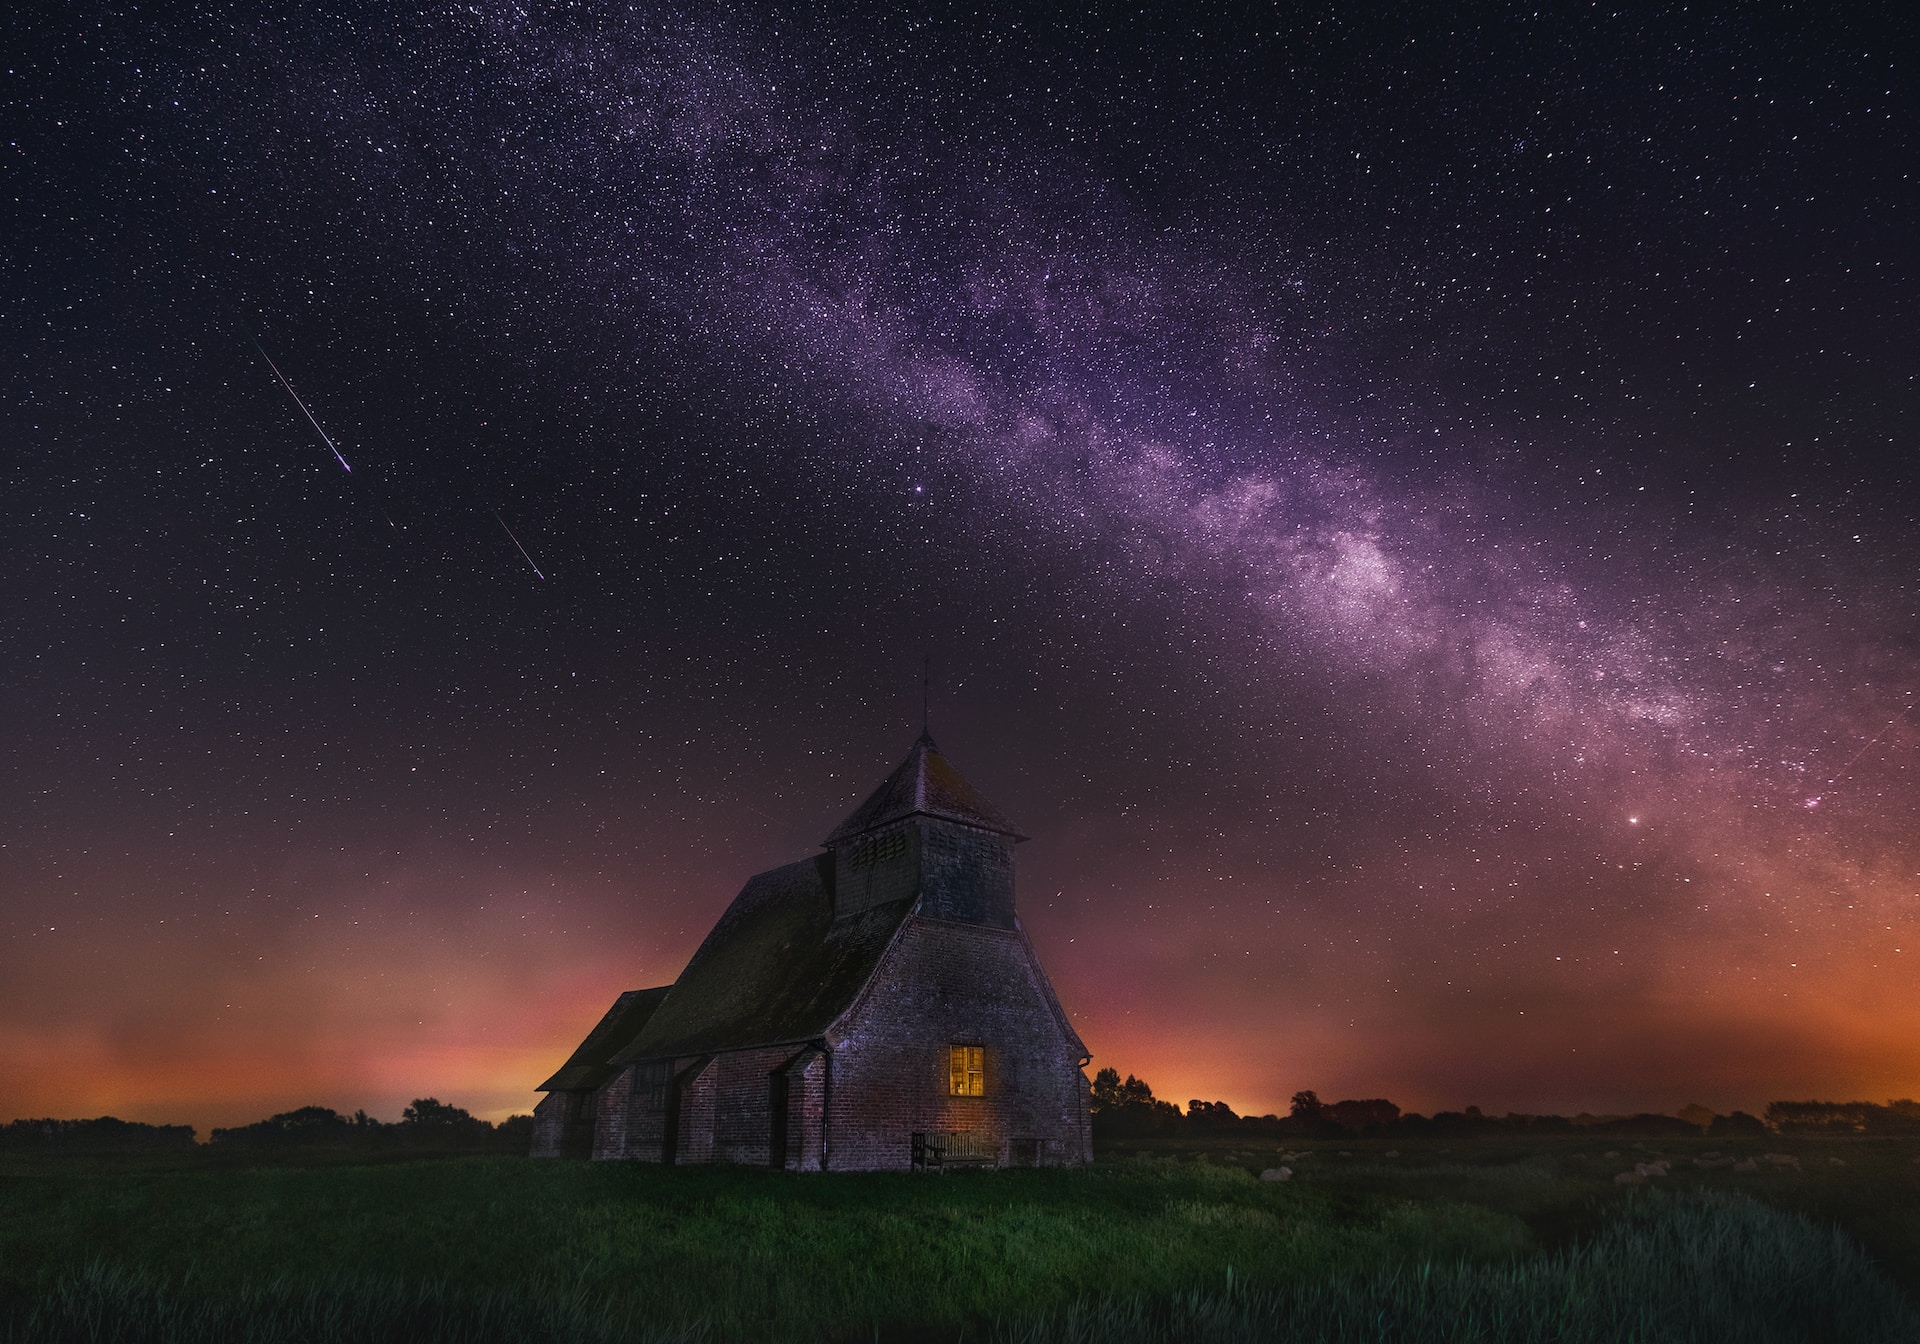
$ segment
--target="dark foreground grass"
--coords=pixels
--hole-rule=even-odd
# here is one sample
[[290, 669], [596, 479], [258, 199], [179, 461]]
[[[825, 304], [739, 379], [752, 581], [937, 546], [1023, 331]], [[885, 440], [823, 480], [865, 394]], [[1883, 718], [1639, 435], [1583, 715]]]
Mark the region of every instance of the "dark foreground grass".
[[1286, 1184], [1254, 1180], [1255, 1161], [1127, 1158], [1086, 1171], [835, 1177], [486, 1159], [296, 1168], [87, 1171], [70, 1167], [0, 1169], [0, 1341], [356, 1341], [897, 1339], [1042, 1340], [1920, 1340], [1920, 1317], [1849, 1239], [1829, 1226], [1719, 1190], [1622, 1190], [1574, 1154], [1430, 1154], [1424, 1161], [1340, 1159], [1331, 1151], [1295, 1162], [1302, 1174]]
[[[1051, 1316], [946, 1332], [946, 1337], [1033, 1344], [1253, 1344], [1257, 1341], [1375, 1344], [1378, 1340], [1490, 1344], [1580, 1344], [1846, 1341], [1850, 1344], [1906, 1344], [1920, 1338], [1920, 1316], [1843, 1235], [1737, 1195], [1670, 1198], [1653, 1193], [1614, 1217], [1589, 1245], [1502, 1265], [1403, 1263], [1369, 1274], [1347, 1272], [1267, 1289], [1221, 1288], [1172, 1296], [1084, 1299]], [[710, 1340], [719, 1334], [703, 1321], [674, 1325], [620, 1319], [581, 1288], [537, 1298], [502, 1292], [471, 1294], [377, 1278], [301, 1286], [283, 1279], [208, 1295], [189, 1284], [167, 1285], [96, 1265], [61, 1279], [35, 1302], [16, 1310], [5, 1337], [42, 1344], [139, 1340], [153, 1344], [253, 1344], [270, 1340], [314, 1344], [485, 1344], [500, 1341], [661, 1344]]]
[[1721, 1344], [1801, 1344], [1808, 1341], [1897, 1344], [1920, 1340], [1920, 1315], [1843, 1234], [1737, 1195], [1703, 1195], [1674, 1199], [1655, 1193], [1618, 1212], [1588, 1244], [1504, 1266], [1443, 1265], [1397, 1266], [1368, 1277], [1341, 1277], [1274, 1290], [1198, 1292], [1158, 1304], [1142, 1299], [1081, 1303], [1060, 1318], [1023, 1324], [1000, 1333], [1007, 1344], [1253, 1344], [1258, 1341], [1370, 1344], [1387, 1341], [1493, 1344]]
[[1468, 1203], [1365, 1200], [1350, 1206], [1308, 1187], [1262, 1183], [1240, 1167], [1189, 1161], [1132, 1161], [1090, 1171], [974, 1173], [935, 1178], [894, 1175], [801, 1176], [748, 1170], [474, 1159], [392, 1165], [100, 1174], [40, 1172], [0, 1183], [0, 1274], [36, 1298], [95, 1263], [147, 1284], [169, 1285], [170, 1300], [215, 1300], [273, 1282], [284, 1292], [359, 1283], [448, 1284], [470, 1295], [593, 1302], [613, 1320], [707, 1326], [724, 1339], [817, 1338], [839, 1329], [973, 1326], [1062, 1310], [1083, 1294], [1168, 1296], [1219, 1280], [1228, 1265], [1260, 1285], [1362, 1271], [1423, 1257], [1506, 1262], [1533, 1245], [1519, 1219]]

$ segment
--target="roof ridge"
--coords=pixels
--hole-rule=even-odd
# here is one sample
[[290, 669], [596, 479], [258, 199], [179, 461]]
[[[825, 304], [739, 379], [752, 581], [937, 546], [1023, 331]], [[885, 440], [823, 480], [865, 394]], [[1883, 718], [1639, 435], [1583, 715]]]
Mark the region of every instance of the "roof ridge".
[[1002, 834], [1021, 840], [1027, 838], [993, 805], [966, 781], [939, 750], [929, 732], [923, 730], [900, 765], [823, 842], [828, 848], [880, 827], [916, 815], [930, 816]]

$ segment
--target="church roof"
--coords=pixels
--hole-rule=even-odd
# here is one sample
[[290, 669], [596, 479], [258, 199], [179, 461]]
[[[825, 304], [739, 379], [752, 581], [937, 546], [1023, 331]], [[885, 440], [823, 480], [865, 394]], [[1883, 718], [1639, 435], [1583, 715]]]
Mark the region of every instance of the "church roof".
[[672, 986], [623, 992], [596, 1026], [555, 1075], [539, 1086], [538, 1091], [567, 1091], [597, 1088], [614, 1074], [611, 1057], [629, 1045], [640, 1032], [667, 995]]
[[889, 942], [914, 905], [910, 898], [835, 919], [831, 890], [833, 856], [822, 855], [754, 876], [733, 901], [638, 1036], [609, 1061], [616, 1068], [638, 1060], [806, 1041], [820, 1037], [842, 1015], [869, 980]]
[[932, 816], [1011, 836], [1017, 840], [1026, 839], [1000, 811], [979, 794], [940, 753], [930, 734], [923, 732], [901, 765], [823, 843], [829, 847], [898, 820], [917, 815]]

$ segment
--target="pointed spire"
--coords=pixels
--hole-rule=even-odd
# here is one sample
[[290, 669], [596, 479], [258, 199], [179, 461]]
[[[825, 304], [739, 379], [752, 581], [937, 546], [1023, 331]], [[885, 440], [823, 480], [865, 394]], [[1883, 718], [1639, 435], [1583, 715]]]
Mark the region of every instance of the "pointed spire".
[[930, 733], [924, 729], [901, 765], [822, 843], [829, 847], [909, 816], [926, 815], [1010, 836], [1019, 841], [1027, 838], [959, 774], [940, 752]]

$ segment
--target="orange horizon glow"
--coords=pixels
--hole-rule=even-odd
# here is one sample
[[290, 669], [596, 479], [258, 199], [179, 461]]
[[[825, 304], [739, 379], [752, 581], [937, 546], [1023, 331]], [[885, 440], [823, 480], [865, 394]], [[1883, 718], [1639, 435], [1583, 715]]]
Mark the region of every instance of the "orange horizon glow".
[[[1614, 927], [1595, 945], [1568, 931], [1555, 954], [1528, 944], [1467, 974], [1420, 970], [1424, 920], [1411, 910], [1391, 933], [1370, 927], [1340, 906], [1276, 917], [1267, 940], [1220, 955], [1218, 933], [1188, 905], [1159, 900], [1197, 883], [1191, 873], [1075, 901], [1031, 896], [1063, 885], [1062, 870], [1099, 874], [1090, 856], [1031, 847], [1023, 919], [1094, 1061], [1146, 1080], [1164, 1101], [1223, 1100], [1243, 1115], [1286, 1114], [1292, 1093], [1310, 1088], [1324, 1100], [1381, 1096], [1422, 1114], [1477, 1105], [1488, 1113], [1670, 1113], [1688, 1104], [1758, 1113], [1773, 1099], [1890, 1100], [1920, 1092], [1920, 1019], [1903, 962], [1908, 939], [1891, 929], [1888, 955], [1863, 966], [1833, 943], [1768, 953], [1775, 931], [1755, 926], [1750, 910], [1721, 926], [1695, 919], [1682, 936]], [[726, 900], [722, 878], [700, 879], [701, 900], [661, 938], [654, 909], [604, 882], [565, 889], [489, 877], [495, 894], [465, 910], [444, 895], [427, 902], [435, 879], [411, 870], [362, 880], [362, 894], [405, 886], [413, 906], [445, 912], [423, 922], [373, 898], [287, 920], [255, 914], [246, 957], [184, 931], [107, 948], [49, 934], [16, 991], [36, 1009], [0, 1026], [0, 1066], [13, 1081], [5, 1118], [118, 1116], [131, 1121], [192, 1124], [201, 1135], [309, 1104], [393, 1120], [411, 1099], [430, 1095], [493, 1121], [533, 1108], [536, 1084], [561, 1062], [619, 992], [670, 981]], [[102, 994], [99, 985], [136, 986], [138, 966], [168, 966], [167, 993]], [[1738, 945], [1740, 970], [1703, 970], [1700, 944]], [[1563, 969], [1581, 946], [1575, 978]]]

